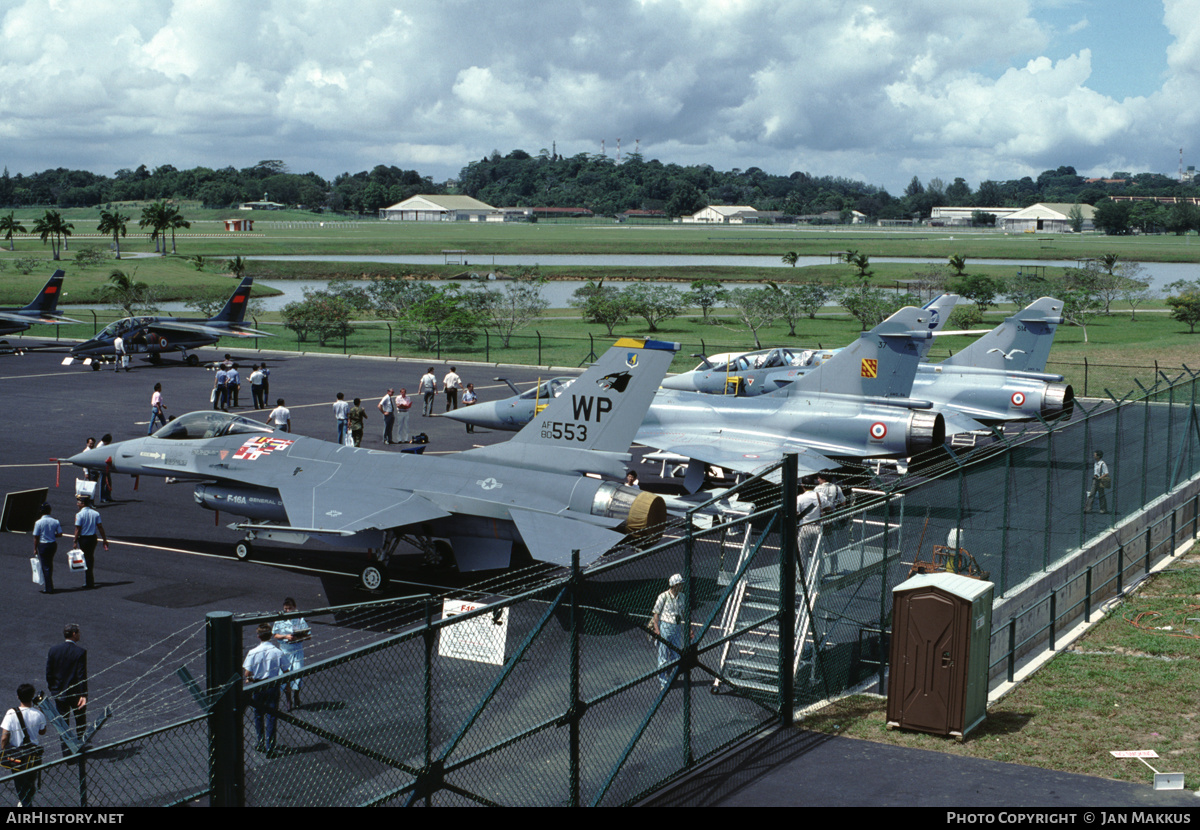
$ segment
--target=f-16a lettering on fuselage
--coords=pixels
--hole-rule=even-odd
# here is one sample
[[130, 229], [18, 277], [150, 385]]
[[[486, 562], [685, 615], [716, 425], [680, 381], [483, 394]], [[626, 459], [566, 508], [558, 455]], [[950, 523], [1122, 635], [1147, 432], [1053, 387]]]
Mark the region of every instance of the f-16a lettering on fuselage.
[[[70, 359], [107, 359], [115, 357], [115, 343], [117, 336], [121, 337], [126, 354], [146, 354], [156, 363], [164, 352], [180, 352], [187, 362], [194, 365], [199, 362], [196, 356], [186, 354], [190, 350], [211, 345], [226, 337], [243, 338], [274, 336], [244, 325], [244, 320], [251, 292], [253, 277], [245, 277], [219, 313], [209, 319], [149, 316], [124, 318], [109, 325], [94, 338], [71, 348]], [[92, 362], [93, 369], [98, 368], [98, 364]]]
[[28, 330], [33, 324], [56, 325], [81, 322], [63, 316], [57, 310], [57, 305], [61, 296], [64, 274], [63, 270], [56, 270], [52, 276], [31, 303], [22, 308], [0, 308], [0, 335], [14, 334]]
[[[622, 485], [632, 439], [678, 346], [654, 341], [622, 340], [581, 376], [575, 395], [555, 398], [535, 422], [507, 442], [440, 457], [367, 450], [272, 430], [262, 423], [219, 411], [187, 413], [149, 436], [83, 452], [69, 460], [80, 466], [130, 474], [169, 476], [197, 481], [195, 499], [203, 506], [248, 518], [239, 526], [251, 538], [300, 543], [314, 537], [333, 545], [372, 551], [376, 573], [403, 539], [428, 550], [450, 548], [460, 570], [505, 567], [518, 544], [536, 559], [565, 565], [577, 548], [585, 565], [635, 532], [642, 538], [667, 517], [662, 497]], [[585, 394], [597, 380], [623, 368], [630, 372], [622, 393], [613, 396]], [[165, 458], [184, 460], [183, 466], [163, 463]], [[630, 370], [631, 349], [637, 366]]]
[[[969, 346], [941, 363], [919, 365], [911, 393], [915, 398], [929, 400], [947, 419], [947, 425], [953, 428], [957, 419], [969, 419], [988, 426], [1012, 421], [1069, 417], [1074, 406], [1073, 391], [1060, 375], [1043, 374], [1057, 326], [1061, 321], [1062, 302], [1051, 298], [1038, 299]], [[782, 390], [834, 355], [836, 351], [794, 349], [773, 349], [723, 357], [723, 364], [707, 360], [693, 371], [664, 379], [663, 388], [712, 394], [734, 394], [751, 397]]]

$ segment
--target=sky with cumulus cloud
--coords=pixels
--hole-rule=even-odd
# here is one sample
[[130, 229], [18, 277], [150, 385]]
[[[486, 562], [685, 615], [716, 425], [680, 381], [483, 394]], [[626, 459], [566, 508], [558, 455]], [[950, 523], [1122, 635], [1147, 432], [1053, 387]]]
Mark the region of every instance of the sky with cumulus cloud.
[[293, 172], [315, 171], [325, 177], [392, 164], [443, 181], [494, 150], [538, 152], [554, 145], [564, 155], [632, 148], [666, 163], [842, 176], [901, 192], [911, 177], [1003, 181], [1070, 164], [1087, 176], [1121, 171], [1175, 173], [1182, 146], [1185, 164], [1200, 166], [1200, 0], [956, 0], [821, 0], [516, 0], [353, 0], [0, 0], [0, 162], [15, 174], [65, 166], [106, 174], [140, 165], [247, 167], [262, 159], [282, 159]]

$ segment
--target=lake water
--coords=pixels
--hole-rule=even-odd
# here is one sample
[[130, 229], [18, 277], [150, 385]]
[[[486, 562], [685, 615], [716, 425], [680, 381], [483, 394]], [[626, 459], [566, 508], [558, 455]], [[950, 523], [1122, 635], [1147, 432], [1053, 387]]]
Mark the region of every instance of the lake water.
[[[474, 260], [462, 268], [485, 275], [494, 266], [602, 266], [681, 267], [724, 266], [778, 269], [791, 269], [779, 257], [767, 256], [653, 255], [499, 255], [468, 257]], [[407, 264], [444, 264], [444, 256], [336, 255], [298, 255], [294, 256], [248, 256], [243, 259], [285, 262], [318, 261]], [[1200, 279], [1200, 265], [1188, 263], [1143, 263], [1143, 273], [1152, 279], [1151, 288], [1159, 292], [1168, 284], [1177, 280]], [[263, 299], [268, 311], [280, 310], [288, 303], [302, 299], [304, 289], [325, 288], [327, 280], [263, 280], [258, 284], [281, 290], [283, 294]], [[569, 308], [569, 298], [580, 285], [577, 281], [553, 280], [544, 285], [543, 294], [553, 308]], [[1023, 262], [1016, 260], [990, 259], [970, 259], [967, 264], [1006, 265], [1010, 266], [1031, 265], [1069, 267], [1078, 264], [1074, 260]], [[946, 265], [945, 258], [881, 258], [872, 262]], [[830, 257], [801, 257], [797, 266], [829, 264]], [[174, 313], [189, 311], [181, 302], [163, 305], [163, 310]], [[654, 283], [687, 289], [687, 282], [669, 281]], [[430, 281], [435, 285], [450, 284], [471, 285], [464, 281]], [[727, 287], [745, 287], [747, 283], [727, 283]]]

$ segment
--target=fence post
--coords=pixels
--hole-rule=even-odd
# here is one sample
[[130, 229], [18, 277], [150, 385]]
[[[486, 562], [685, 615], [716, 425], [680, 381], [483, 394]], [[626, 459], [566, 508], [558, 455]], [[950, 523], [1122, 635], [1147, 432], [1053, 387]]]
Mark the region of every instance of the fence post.
[[[432, 668], [435, 634], [432, 628], [433, 602], [432, 598], [427, 598], [424, 603], [424, 622], [423, 635], [424, 657], [424, 682], [423, 687], [424, 709], [424, 762], [422, 773], [427, 774], [432, 765], [433, 729]], [[425, 806], [432, 806], [430, 795], [427, 791], [425, 795]]]
[[1015, 658], [1016, 628], [1017, 620], [1015, 616], [1010, 620], [1008, 628], [1008, 653], [1007, 676], [1007, 681], [1011, 683], [1015, 681]]
[[1085, 622], [1090, 623], [1091, 611], [1092, 589], [1092, 567], [1090, 564], [1086, 570], [1085, 585]]
[[780, 725], [784, 728], [792, 727], [793, 721], [795, 665], [796, 576], [797, 566], [797, 513], [798, 457], [796, 453], [784, 454], [782, 470], [782, 491], [780, 513], [780, 564], [779, 653]]
[[386, 322], [385, 324], [388, 330], [388, 354], [389, 358], [393, 356], [393, 330], [390, 322]]
[[435, 325], [436, 352], [438, 361], [441, 359], [441, 342], [440, 329]]
[[489, 331], [485, 329], [485, 362], [490, 363], [490, 335]]
[[1087, 357], [1085, 355], [1084, 360], [1084, 396], [1087, 397], [1088, 395], [1088, 382], [1089, 366]]
[[689, 769], [694, 762], [692, 747], [692, 691], [691, 687], [692, 665], [697, 653], [697, 644], [693, 643], [692, 619], [695, 584], [693, 576], [694, 535], [690, 528], [685, 537], [683, 576], [685, 589], [684, 600], [684, 626], [681, 639], [682, 652], [679, 656], [680, 661], [681, 677], [684, 684], [682, 729], [683, 747], [682, 768]]
[[1049, 651], [1056, 651], [1055, 634], [1055, 628], [1057, 608], [1057, 589], [1052, 589], [1050, 595], [1049, 624], [1048, 636], [1049, 638]]
[[[211, 805], [215, 807], [243, 807], [245, 798], [243, 744], [239, 701], [241, 686], [239, 682], [232, 685], [215, 703], [209, 713], [209, 780], [211, 792]], [[209, 695], [215, 694], [233, 678], [240, 677], [240, 644], [237, 640], [237, 630], [231, 612], [211, 612], [206, 615], [206, 690]]]
[[540, 331], [534, 330], [537, 337], [538, 349], [538, 356], [537, 365], [542, 366], [542, 337]]
[[570, 630], [569, 703], [569, 802], [572, 807], [580, 806], [581, 775], [580, 704], [579, 689], [580, 677], [580, 639], [579, 596], [582, 578], [580, 567], [580, 549], [573, 549], [571, 555], [571, 581]]

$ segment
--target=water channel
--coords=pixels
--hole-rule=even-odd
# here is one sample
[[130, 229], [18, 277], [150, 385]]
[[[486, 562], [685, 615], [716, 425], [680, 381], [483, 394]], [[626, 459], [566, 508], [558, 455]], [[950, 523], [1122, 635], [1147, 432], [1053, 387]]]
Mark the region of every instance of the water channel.
[[[540, 265], [549, 266], [678, 267], [724, 266], [769, 269], [791, 269], [777, 256], [668, 255], [576, 255], [542, 254], [534, 255], [469, 255], [462, 269], [485, 276], [495, 267]], [[268, 256], [248, 256], [243, 259], [283, 262], [343, 262], [409, 264], [417, 265], [446, 264], [443, 255], [272, 255]], [[1151, 278], [1151, 288], [1160, 294], [1166, 285], [1177, 280], [1200, 279], [1200, 263], [1142, 263], [1143, 274]], [[280, 290], [281, 294], [262, 299], [268, 311], [279, 311], [288, 303], [303, 299], [303, 290], [325, 288], [326, 280], [262, 280], [257, 284]], [[567, 308], [571, 294], [581, 285], [578, 281], [552, 280], [543, 287], [543, 295], [550, 303], [550, 308]], [[1075, 260], [1025, 262], [1005, 259], [971, 259], [968, 264], [1074, 267], [1078, 264]], [[878, 257], [872, 262], [946, 265], [945, 258], [898, 258]], [[830, 257], [800, 257], [796, 266], [830, 264]], [[169, 303], [162, 306], [163, 311], [173, 313], [189, 311], [183, 303]], [[653, 280], [654, 284], [672, 286], [687, 290], [686, 282]], [[435, 285], [451, 284], [470, 285], [463, 281], [429, 281]], [[747, 283], [730, 282], [726, 287], [746, 287]]]

